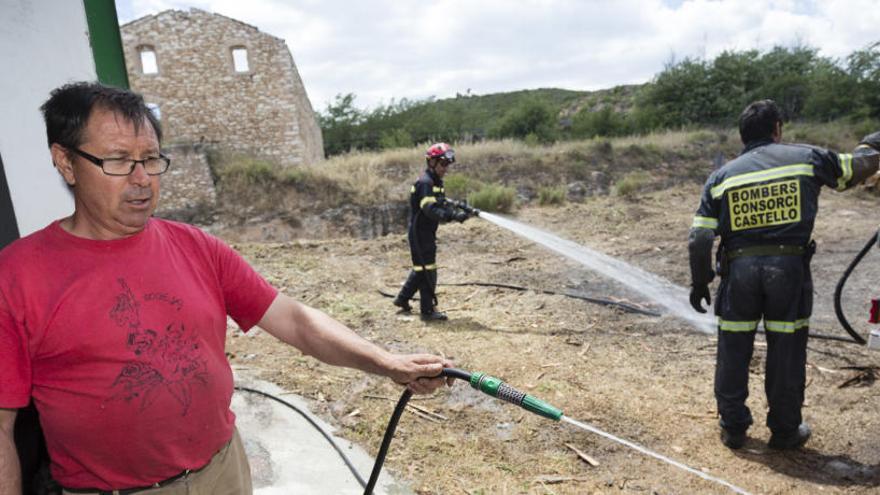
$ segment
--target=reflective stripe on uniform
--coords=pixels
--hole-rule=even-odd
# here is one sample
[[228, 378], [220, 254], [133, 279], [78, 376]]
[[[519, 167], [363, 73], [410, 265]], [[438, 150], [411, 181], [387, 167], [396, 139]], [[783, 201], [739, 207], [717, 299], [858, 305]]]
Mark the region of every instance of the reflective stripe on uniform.
[[788, 333], [794, 333], [795, 331], [809, 326], [809, 318], [803, 319], [792, 321], [771, 321], [765, 320], [764, 324], [765, 330], [769, 332]]
[[729, 321], [718, 318], [718, 325], [721, 331], [738, 332], [748, 332], [756, 330], [759, 322], [758, 320], [752, 321]]
[[717, 229], [718, 225], [718, 221], [716, 218], [697, 216], [695, 216], [692, 224], [692, 228], [704, 228], [713, 230]]
[[437, 201], [436, 197], [432, 196], [425, 196], [421, 201], [419, 206], [420, 208], [424, 208], [427, 204], [436, 203]]
[[837, 189], [839, 191], [845, 190], [847, 184], [852, 178], [853, 173], [852, 162], [852, 154], [839, 154], [840, 166], [842, 175], [838, 178]]
[[411, 193], [415, 193], [416, 192], [416, 188], [414, 184], [412, 187], [411, 185], [411, 189], [410, 191]]
[[814, 171], [813, 166], [808, 164], [794, 164], [738, 175], [726, 179], [710, 190], [713, 199], [719, 199], [729, 189], [738, 186], [783, 178], [799, 176], [814, 176]]
[[413, 267], [413, 271], [419, 272], [424, 270], [428, 270], [428, 271], [437, 269], [437, 265], [435, 264], [430, 264], [428, 265], [414, 265]]
[[444, 193], [445, 191], [443, 187], [439, 187], [435, 186], [433, 188], [433, 192], [436, 193]]

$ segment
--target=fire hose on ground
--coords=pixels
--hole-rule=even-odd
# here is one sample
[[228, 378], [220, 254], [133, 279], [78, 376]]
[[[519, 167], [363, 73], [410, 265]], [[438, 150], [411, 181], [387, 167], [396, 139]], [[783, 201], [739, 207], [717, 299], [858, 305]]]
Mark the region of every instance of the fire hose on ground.
[[[849, 277], [872, 247], [876, 245], [880, 246], [880, 229], [868, 241], [859, 252], [844, 272], [837, 284], [834, 295], [834, 306], [836, 315], [840, 323], [851, 337], [854, 342], [862, 345], [869, 344], [869, 347], [880, 347], [880, 342], [873, 342], [877, 339], [872, 339], [870, 344], [850, 325], [843, 311], [842, 304], [842, 293], [845, 285]], [[874, 323], [880, 323], [880, 305], [877, 300], [872, 300], [872, 310], [869, 322]]]

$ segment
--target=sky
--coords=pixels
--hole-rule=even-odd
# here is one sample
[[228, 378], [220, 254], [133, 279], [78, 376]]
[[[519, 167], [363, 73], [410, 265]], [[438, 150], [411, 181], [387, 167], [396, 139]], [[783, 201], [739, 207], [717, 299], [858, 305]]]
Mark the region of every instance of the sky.
[[671, 61], [690, 57], [711, 59], [725, 50], [768, 50], [774, 47], [804, 45], [818, 49], [820, 55], [839, 59], [880, 39], [880, 11], [876, 0], [763, 1], [759, 0], [594, 0], [125, 0], [116, 0], [119, 21], [123, 23], [168, 9], [185, 10], [192, 7], [238, 19], [287, 42], [314, 109], [322, 112], [337, 94], [355, 93], [357, 108], [370, 108], [402, 99], [446, 98], [461, 94], [483, 94], [548, 87], [578, 90], [594, 90], [647, 82]]

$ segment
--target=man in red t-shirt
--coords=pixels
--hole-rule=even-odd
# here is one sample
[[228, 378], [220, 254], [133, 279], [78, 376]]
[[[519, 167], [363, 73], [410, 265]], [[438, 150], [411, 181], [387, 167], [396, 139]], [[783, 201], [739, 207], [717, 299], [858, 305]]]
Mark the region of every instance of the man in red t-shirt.
[[74, 83], [56, 89], [43, 107], [52, 161], [74, 193], [74, 213], [0, 251], [0, 495], [20, 492], [19, 468], [12, 431], [17, 411], [33, 400], [42, 420], [54, 478], [70, 493], [97, 493], [118, 490], [164, 490], [173, 485], [198, 493], [250, 493], [250, 477], [229, 406], [233, 389], [232, 373], [224, 352], [227, 314], [245, 331], [256, 325], [281, 340], [322, 361], [386, 376], [418, 393], [429, 393], [444, 384], [437, 374], [450, 363], [437, 355], [394, 355], [365, 340], [325, 314], [276, 291], [227, 245], [193, 226], [151, 218], [159, 197], [160, 178], [171, 162], [160, 153], [161, 127], [138, 94], [93, 83]]

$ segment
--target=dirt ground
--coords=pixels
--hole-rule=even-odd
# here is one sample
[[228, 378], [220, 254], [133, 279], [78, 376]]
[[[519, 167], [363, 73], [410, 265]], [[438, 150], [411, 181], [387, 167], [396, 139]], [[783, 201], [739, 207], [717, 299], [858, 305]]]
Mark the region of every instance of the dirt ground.
[[[277, 288], [340, 319], [365, 337], [395, 351], [443, 353], [464, 369], [487, 372], [562, 409], [567, 416], [590, 424], [757, 494], [880, 493], [880, 398], [871, 373], [847, 368], [880, 366], [880, 354], [852, 344], [814, 339], [809, 344], [805, 417], [815, 433], [803, 451], [784, 453], [768, 450], [763, 387], [764, 338], [759, 335], [752, 367], [749, 404], [756, 420], [744, 449], [734, 452], [720, 445], [712, 388], [716, 340], [675, 318], [639, 315], [562, 296], [473, 286], [441, 286], [457, 282], [491, 282], [562, 291], [568, 289], [652, 305], [634, 294], [569, 261], [478, 218], [461, 225], [441, 225], [439, 253], [440, 305], [451, 316], [447, 323], [429, 324], [399, 313], [379, 291], [395, 292], [407, 274], [409, 262], [405, 235], [392, 235], [372, 240], [302, 240], [281, 244], [235, 244]], [[732, 491], [591, 433], [527, 413], [458, 384], [433, 396], [417, 398], [411, 403], [436, 415], [408, 413], [402, 419], [385, 466], [420, 494], [569, 494], [596, 493], [681, 494], [728, 493]], [[633, 199], [603, 197], [555, 208], [532, 208], [519, 211], [516, 218], [622, 259], [684, 286], [689, 283], [685, 240], [699, 193], [698, 186], [686, 186]], [[315, 410], [341, 429], [338, 433], [376, 452], [400, 389], [388, 380], [322, 364], [256, 330], [246, 335], [232, 327], [227, 340], [231, 364], [261, 371], [261, 377], [313, 400]], [[813, 262], [816, 290], [813, 331], [845, 336], [834, 317], [831, 298], [838, 277], [877, 227], [878, 199], [865, 195], [825, 191], [815, 236], [820, 248]], [[867, 336], [867, 302], [880, 296], [878, 250], [874, 248], [853, 276], [844, 295], [849, 319]], [[587, 465], [569, 445], [596, 459], [598, 466]], [[840, 387], [856, 377], [856, 385]]]

